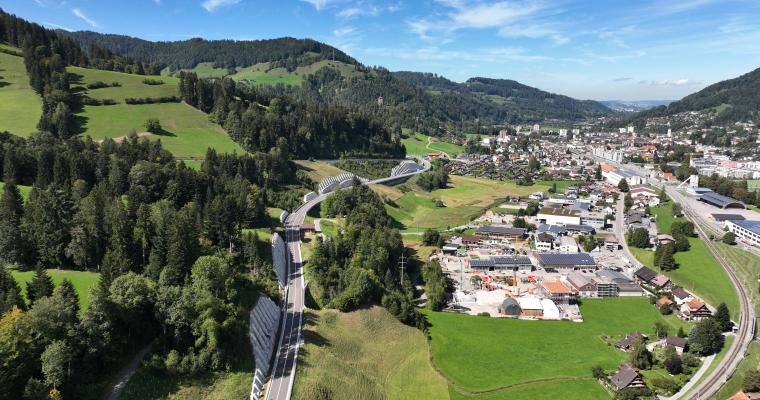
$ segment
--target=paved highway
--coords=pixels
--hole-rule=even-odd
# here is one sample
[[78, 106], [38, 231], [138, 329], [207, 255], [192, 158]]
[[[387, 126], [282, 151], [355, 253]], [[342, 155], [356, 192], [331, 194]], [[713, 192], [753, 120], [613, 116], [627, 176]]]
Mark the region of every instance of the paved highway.
[[[285, 239], [287, 243], [288, 255], [288, 263], [287, 267], [288, 279], [285, 297], [287, 302], [280, 328], [280, 336], [270, 382], [266, 396], [266, 400], [286, 400], [290, 399], [294, 382], [298, 353], [301, 342], [301, 333], [305, 293], [305, 284], [303, 274], [300, 244], [300, 228], [304, 221], [308, 212], [327, 197], [329, 193], [320, 195], [304, 204], [287, 217], [285, 224]], [[379, 179], [367, 182], [367, 184], [381, 184], [404, 179], [431, 169], [430, 162], [421, 159], [422, 170], [393, 177]]]

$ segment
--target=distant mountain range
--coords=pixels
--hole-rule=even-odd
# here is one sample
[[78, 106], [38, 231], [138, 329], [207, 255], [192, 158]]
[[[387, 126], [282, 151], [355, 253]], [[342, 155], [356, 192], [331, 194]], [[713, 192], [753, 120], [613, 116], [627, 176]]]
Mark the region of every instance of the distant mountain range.
[[154, 63], [172, 70], [191, 69], [202, 63], [213, 63], [216, 68], [248, 67], [258, 63], [267, 62], [270, 68], [285, 67], [291, 74], [299, 67], [306, 67], [325, 60], [352, 66], [350, 74], [345, 73], [345, 67], [340, 74], [314, 73], [317, 77], [299, 87], [286, 89], [292, 91], [311, 91], [294, 95], [312, 100], [365, 108], [375, 105], [381, 96], [384, 100], [385, 117], [403, 126], [409, 126], [409, 122], [423, 120], [426, 126], [435, 127], [447, 123], [505, 124], [543, 122], [548, 120], [576, 122], [592, 118], [614, 116], [616, 112], [596, 101], [578, 100], [562, 95], [547, 92], [507, 79], [473, 78], [460, 84], [434, 74], [414, 72], [389, 72], [381, 67], [371, 68], [362, 65], [349, 55], [329, 45], [308, 39], [283, 38], [266, 40], [244, 41], [193, 39], [175, 42], [152, 42], [122, 35], [102, 34], [87, 31], [73, 32], [58, 31], [62, 34], [75, 39], [86, 48], [91, 45], [97, 45], [138, 61]]
[[615, 111], [628, 112], [637, 112], [642, 111], [659, 106], [666, 106], [674, 100], [607, 100], [605, 101], [598, 101], [602, 104]]

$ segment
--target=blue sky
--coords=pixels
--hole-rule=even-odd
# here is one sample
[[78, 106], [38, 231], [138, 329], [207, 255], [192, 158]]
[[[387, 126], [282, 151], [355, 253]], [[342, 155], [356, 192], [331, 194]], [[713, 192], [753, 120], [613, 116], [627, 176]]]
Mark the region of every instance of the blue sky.
[[740, 75], [760, 67], [760, 1], [754, 0], [608, 0], [604, 1], [540, 0], [493, 1], [485, 0], [279, 0], [0, 0], [0, 8], [49, 27], [125, 34], [151, 40], [179, 40], [195, 37], [214, 39], [259, 39], [286, 36], [313, 38], [340, 47], [366, 65], [380, 65], [390, 69], [435, 72], [458, 82], [476, 76], [512, 79], [546, 90], [585, 99], [677, 99], [715, 82]]

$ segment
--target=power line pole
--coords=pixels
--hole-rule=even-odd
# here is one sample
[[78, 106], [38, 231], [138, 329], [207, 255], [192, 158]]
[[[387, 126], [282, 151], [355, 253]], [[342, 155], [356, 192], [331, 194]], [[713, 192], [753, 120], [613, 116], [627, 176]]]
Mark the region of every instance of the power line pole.
[[402, 282], [405, 271], [405, 268], [406, 260], [404, 252], [402, 250], [401, 258], [400, 256], [399, 262], [401, 273], [400, 278], [400, 282], [401, 280]]

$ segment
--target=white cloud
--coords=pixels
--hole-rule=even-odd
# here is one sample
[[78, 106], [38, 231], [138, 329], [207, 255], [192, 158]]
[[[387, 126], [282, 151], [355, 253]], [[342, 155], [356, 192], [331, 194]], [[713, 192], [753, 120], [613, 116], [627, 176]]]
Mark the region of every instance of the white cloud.
[[343, 18], [351, 18], [361, 16], [377, 16], [381, 11], [379, 7], [372, 5], [361, 7], [352, 7], [346, 8], [337, 13], [336, 16]]
[[356, 31], [355, 28], [348, 26], [344, 27], [341, 27], [334, 30], [333, 31], [333, 36], [338, 37], [344, 37], [353, 33]]
[[329, 6], [334, 3], [335, 3], [335, 0], [300, 0], [302, 1], [310, 4], [318, 11], [319, 11]]
[[209, 12], [213, 12], [217, 9], [221, 7], [234, 5], [239, 3], [241, 0], [205, 0], [201, 5], [205, 10]]
[[660, 15], [668, 15], [681, 13], [692, 10], [715, 3], [719, 0], [681, 0], [677, 1], [667, 0], [662, 0], [652, 5], [651, 8], [654, 13]]
[[99, 27], [99, 26], [96, 21], [93, 20], [86, 16], [80, 9], [76, 8], [75, 7], [72, 11], [73, 14], [84, 21], [92, 27]]
[[464, 29], [496, 29], [499, 36], [509, 38], [548, 38], [557, 45], [566, 44], [570, 39], [556, 28], [551, 28], [540, 21], [542, 15], [550, 11], [556, 13], [556, 9], [549, 9], [542, 0], [507, 1], [487, 2], [481, 0], [437, 0], [437, 3], [445, 7], [445, 11], [429, 17], [412, 19], [407, 21], [407, 29], [424, 41], [441, 44], [450, 41], [451, 37], [456, 31]]
[[498, 34], [499, 36], [509, 38], [528, 38], [532, 39], [547, 38], [551, 39], [556, 45], [563, 45], [570, 41], [570, 38], [561, 33], [557, 30], [544, 25], [509, 25], [499, 29]]
[[42, 22], [42, 26], [43, 25], [50, 28], [66, 30], [67, 31], [73, 31], [73, 29], [55, 23], [47, 22]]
[[523, 49], [519, 47], [506, 47], [484, 48], [477, 49], [470, 51], [448, 50], [443, 50], [436, 46], [425, 47], [413, 49], [399, 48], [371, 48], [365, 50], [365, 53], [382, 56], [390, 56], [395, 58], [407, 60], [430, 61], [449, 61], [453, 60], [464, 61], [468, 61], [480, 63], [502, 63], [506, 61], [518, 61], [525, 62], [546, 61], [551, 60], [551, 57], [529, 54]]
[[700, 82], [685, 78], [669, 80], [661, 80], [657, 81], [651, 80], [642, 80], [637, 83], [641, 85], [656, 86], [663, 86], [676, 87], [693, 85], [700, 84]]

